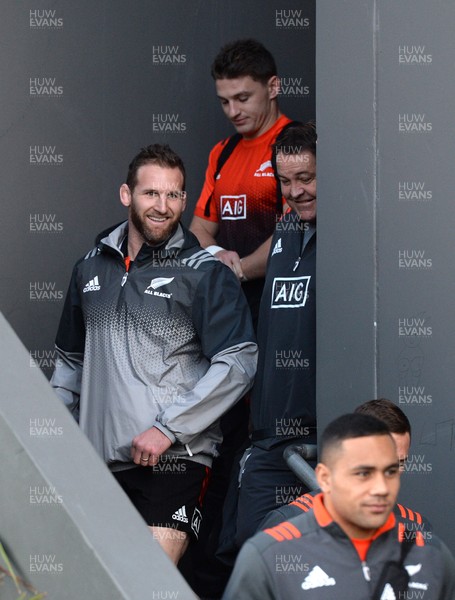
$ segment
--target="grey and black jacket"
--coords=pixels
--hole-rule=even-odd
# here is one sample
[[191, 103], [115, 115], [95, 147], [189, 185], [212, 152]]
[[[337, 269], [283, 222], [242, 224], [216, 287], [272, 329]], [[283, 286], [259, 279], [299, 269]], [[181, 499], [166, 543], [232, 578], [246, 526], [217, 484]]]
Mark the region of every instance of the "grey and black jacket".
[[395, 600], [403, 599], [442, 600], [455, 600], [455, 561], [444, 543], [430, 532], [416, 531], [411, 545], [402, 564], [409, 578], [406, 591], [395, 593], [387, 577], [394, 575], [390, 567], [384, 572], [384, 565], [400, 565], [404, 540], [410, 541], [405, 531], [407, 524], [392, 512], [387, 522], [374, 536], [366, 555], [366, 560], [362, 562], [353, 543], [336, 522], [332, 520], [323, 506], [321, 493], [314, 498], [313, 510], [257, 534], [246, 542], [238, 556], [234, 570], [223, 596], [223, 600], [287, 600], [291, 599], [314, 600]]
[[218, 419], [251, 387], [256, 369], [257, 349], [248, 308], [239, 284], [232, 271], [200, 247], [194, 235], [180, 225], [170, 240], [159, 249], [144, 245], [127, 272], [122, 249], [126, 249], [127, 225], [126, 221], [115, 229], [75, 265], [56, 340], [59, 357], [51, 382], [57, 393], [79, 421], [80, 426], [101, 456], [111, 468], [132, 466], [130, 452], [132, 439], [154, 425], [174, 442], [166, 454], [190, 459], [209, 466], [221, 440]]

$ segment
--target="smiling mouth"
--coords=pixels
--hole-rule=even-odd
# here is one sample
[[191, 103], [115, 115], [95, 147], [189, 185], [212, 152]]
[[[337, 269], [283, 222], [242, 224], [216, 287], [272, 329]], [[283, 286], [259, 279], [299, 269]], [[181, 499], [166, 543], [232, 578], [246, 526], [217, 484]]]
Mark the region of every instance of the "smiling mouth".
[[161, 217], [151, 216], [146, 217], [151, 221], [159, 223], [164, 222], [167, 220], [167, 217]]
[[295, 203], [301, 205], [309, 204], [315, 201], [317, 199], [313, 198], [310, 198], [312, 199], [302, 199], [294, 200]]

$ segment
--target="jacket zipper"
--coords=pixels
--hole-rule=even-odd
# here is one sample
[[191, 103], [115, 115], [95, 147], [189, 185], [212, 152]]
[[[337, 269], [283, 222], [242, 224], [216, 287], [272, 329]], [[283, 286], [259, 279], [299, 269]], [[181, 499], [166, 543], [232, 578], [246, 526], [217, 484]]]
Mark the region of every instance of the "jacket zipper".
[[121, 286], [122, 288], [125, 284], [127, 280], [130, 266], [131, 262], [131, 260], [129, 256], [126, 256], [124, 260], [126, 270], [121, 282]]
[[365, 562], [367, 561], [362, 561], [361, 566], [362, 564], [362, 569], [365, 580], [369, 582], [371, 581], [370, 570], [368, 564]]
[[117, 312], [120, 312], [123, 305], [124, 292], [124, 288], [129, 276], [130, 270], [130, 265], [133, 270], [133, 265], [128, 256], [122, 261], [126, 269], [121, 281], [121, 289], [118, 297], [117, 304]]
[[304, 252], [304, 235], [305, 231], [303, 230], [301, 235], [302, 235], [301, 243], [301, 247], [300, 254], [294, 263], [293, 272], [295, 272], [299, 266], [300, 263]]

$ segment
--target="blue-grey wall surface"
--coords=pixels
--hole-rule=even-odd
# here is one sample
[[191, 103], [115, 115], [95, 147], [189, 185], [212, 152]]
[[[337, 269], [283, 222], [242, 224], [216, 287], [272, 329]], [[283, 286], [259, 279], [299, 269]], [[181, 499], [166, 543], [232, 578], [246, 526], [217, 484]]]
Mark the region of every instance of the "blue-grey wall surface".
[[448, 508], [455, 506], [455, 483], [451, 475], [454, 461], [454, 415], [455, 353], [453, 349], [455, 322], [452, 306], [455, 282], [450, 275], [455, 257], [453, 230], [455, 225], [454, 178], [455, 141], [453, 64], [455, 55], [455, 4], [449, 1], [389, 0], [366, 2], [359, 0], [322, 0], [317, 3], [317, 46], [318, 200], [318, 412], [320, 425], [325, 425], [337, 412], [350, 410], [363, 401], [384, 396], [397, 403], [410, 419], [413, 431], [411, 450], [402, 479], [401, 501], [428, 516], [436, 532], [455, 550], [455, 517]]

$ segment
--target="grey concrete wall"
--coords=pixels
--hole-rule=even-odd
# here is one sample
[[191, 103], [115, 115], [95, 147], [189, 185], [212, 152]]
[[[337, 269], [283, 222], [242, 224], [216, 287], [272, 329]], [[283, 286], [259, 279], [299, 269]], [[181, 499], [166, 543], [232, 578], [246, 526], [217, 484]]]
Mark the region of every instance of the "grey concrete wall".
[[[0, 480], [0, 538], [18, 574], [50, 600], [89, 598], [135, 599], [148, 598], [182, 600], [196, 598], [154, 539], [144, 522], [65, 408], [56, 396], [39, 368], [30, 368], [30, 356], [4, 318], [0, 314], [0, 362], [2, 370], [0, 381], [0, 453], [1, 459]], [[5, 589], [0, 586], [0, 597], [4, 598]]]
[[369, 2], [350, 0], [323, 0], [317, 3], [317, 88], [319, 221], [318, 226], [318, 409], [322, 426], [338, 412], [350, 410], [364, 400], [384, 396], [398, 403], [414, 426], [411, 452], [402, 481], [401, 500], [428, 516], [435, 529], [455, 550], [455, 518], [448, 509], [455, 505], [455, 485], [453, 481], [455, 408], [453, 399], [455, 355], [452, 349], [455, 325], [452, 304], [455, 283], [451, 273], [454, 260], [453, 228], [455, 221], [453, 158], [455, 154], [453, 107], [454, 85], [453, 80], [455, 5], [448, 0], [429, 3], [419, 0]]

